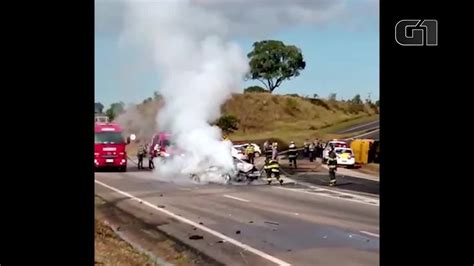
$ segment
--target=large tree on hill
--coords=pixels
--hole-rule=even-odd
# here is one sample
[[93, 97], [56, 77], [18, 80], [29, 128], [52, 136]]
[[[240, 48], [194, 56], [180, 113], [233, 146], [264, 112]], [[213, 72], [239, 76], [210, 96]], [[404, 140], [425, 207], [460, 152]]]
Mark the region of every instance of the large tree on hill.
[[297, 47], [293, 45], [285, 45], [283, 42], [275, 40], [266, 40], [262, 41], [256, 42], [253, 45], [253, 50], [247, 55], [250, 60], [250, 72], [247, 77], [254, 80], [258, 80], [271, 92], [281, 85], [284, 80], [289, 80], [290, 78], [299, 76], [300, 71], [304, 69], [306, 65], [301, 50]]

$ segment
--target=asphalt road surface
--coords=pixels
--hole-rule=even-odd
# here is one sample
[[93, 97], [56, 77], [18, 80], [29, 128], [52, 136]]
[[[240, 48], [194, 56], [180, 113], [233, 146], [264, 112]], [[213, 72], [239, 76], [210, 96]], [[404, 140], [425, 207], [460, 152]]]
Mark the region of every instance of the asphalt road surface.
[[379, 128], [379, 120], [378, 120], [367, 123], [361, 124], [360, 124], [353, 126], [347, 129], [346, 129], [336, 132], [338, 134], [343, 134], [359, 132], [364, 131], [371, 131]]
[[[132, 214], [176, 239], [181, 241], [226, 265], [379, 265], [379, 217], [378, 198], [364, 197], [339, 192], [327, 188], [309, 187], [291, 184], [281, 186], [276, 184], [269, 186], [260, 181], [253, 185], [177, 184], [160, 181], [156, 173], [144, 170], [139, 171], [131, 164], [127, 173], [101, 172], [95, 174], [96, 186], [96, 194], [105, 200]], [[202, 236], [203, 239], [192, 240], [193, 236]]]

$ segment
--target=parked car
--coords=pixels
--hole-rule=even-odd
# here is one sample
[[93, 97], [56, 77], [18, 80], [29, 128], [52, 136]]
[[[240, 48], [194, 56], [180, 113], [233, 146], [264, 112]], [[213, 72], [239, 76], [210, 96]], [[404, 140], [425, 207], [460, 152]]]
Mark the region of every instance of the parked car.
[[323, 150], [322, 159], [323, 157], [323, 163], [326, 163], [329, 155], [330, 147], [332, 146], [335, 148], [348, 148], [348, 144], [347, 143], [343, 141], [334, 140], [328, 142]]
[[350, 168], [354, 167], [355, 163], [355, 159], [354, 154], [351, 148], [337, 147], [339, 148], [335, 148], [335, 152], [337, 157], [337, 164], [340, 165]]

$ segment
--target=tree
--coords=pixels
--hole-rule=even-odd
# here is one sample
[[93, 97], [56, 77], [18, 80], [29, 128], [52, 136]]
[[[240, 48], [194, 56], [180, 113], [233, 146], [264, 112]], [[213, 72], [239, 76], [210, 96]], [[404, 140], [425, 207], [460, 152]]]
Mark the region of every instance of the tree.
[[112, 103], [110, 107], [106, 111], [106, 115], [109, 117], [109, 121], [113, 121], [119, 114], [123, 113], [125, 105], [123, 102], [118, 102], [120, 103]]
[[319, 96], [316, 92], [314, 95], [313, 93], [313, 98], [316, 99], [320, 98], [319, 97]]
[[98, 114], [102, 113], [103, 111], [104, 106], [100, 102], [96, 102], [95, 105], [95, 113]]
[[300, 49], [293, 45], [285, 45], [283, 42], [275, 40], [265, 40], [253, 43], [253, 50], [247, 55], [250, 60], [250, 72], [247, 77], [254, 80], [258, 80], [272, 93], [285, 80], [289, 80], [290, 78], [299, 76], [301, 70], [305, 68], [306, 64]]
[[361, 104], [363, 103], [359, 94], [355, 95], [353, 99], [350, 101], [354, 104]]
[[251, 86], [249, 87], [245, 89], [244, 88], [244, 93], [263, 93], [268, 92], [267, 90], [259, 86]]
[[238, 129], [238, 125], [239, 121], [235, 116], [231, 115], [223, 115], [217, 120], [216, 124], [220, 129], [221, 127], [222, 131], [226, 133], [226, 134], [231, 133], [236, 130]]

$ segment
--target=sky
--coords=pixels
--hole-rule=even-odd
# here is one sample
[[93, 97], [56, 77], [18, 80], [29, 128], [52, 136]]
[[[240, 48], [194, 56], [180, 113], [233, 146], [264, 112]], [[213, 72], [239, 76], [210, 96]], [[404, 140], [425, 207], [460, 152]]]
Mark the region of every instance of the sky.
[[[349, 99], [360, 93], [363, 100], [369, 96], [373, 100], [379, 99], [379, 24], [378, 1], [366, 0], [357, 0], [339, 1], [338, 12], [322, 7], [338, 1], [312, 0], [301, 1], [293, 0], [275, 0], [271, 3], [260, 0], [264, 6], [254, 12], [260, 16], [270, 16], [272, 12], [277, 12], [271, 4], [281, 3], [280, 7], [290, 10], [294, 2], [300, 2], [306, 9], [315, 11], [307, 18], [287, 19], [285, 23], [275, 23], [270, 27], [261, 27], [258, 34], [247, 34], [240, 32], [239, 36], [231, 36], [231, 41], [236, 42], [246, 54], [251, 51], [253, 42], [265, 39], [275, 39], [299, 47], [302, 51], [306, 66], [299, 76], [285, 81], [273, 92], [279, 94], [296, 93], [303, 95], [326, 97], [335, 92], [338, 99]], [[123, 9], [114, 4], [112, 0], [96, 0], [95, 65], [95, 99], [107, 108], [112, 102], [139, 103], [152, 96], [154, 91], [159, 91], [160, 79], [151, 55], [146, 53], [147, 49], [137, 49], [124, 43], [121, 39]], [[263, 85], [257, 81], [247, 81], [242, 83], [242, 89], [252, 85]], [[248, 17], [235, 19], [251, 21], [255, 24], [260, 20], [252, 21], [252, 11]], [[324, 19], [316, 20], [311, 17], [321, 16], [326, 13], [330, 14]], [[235, 2], [239, 0], [222, 0], [218, 3]], [[158, 2], [166, 0], [154, 0]]]

